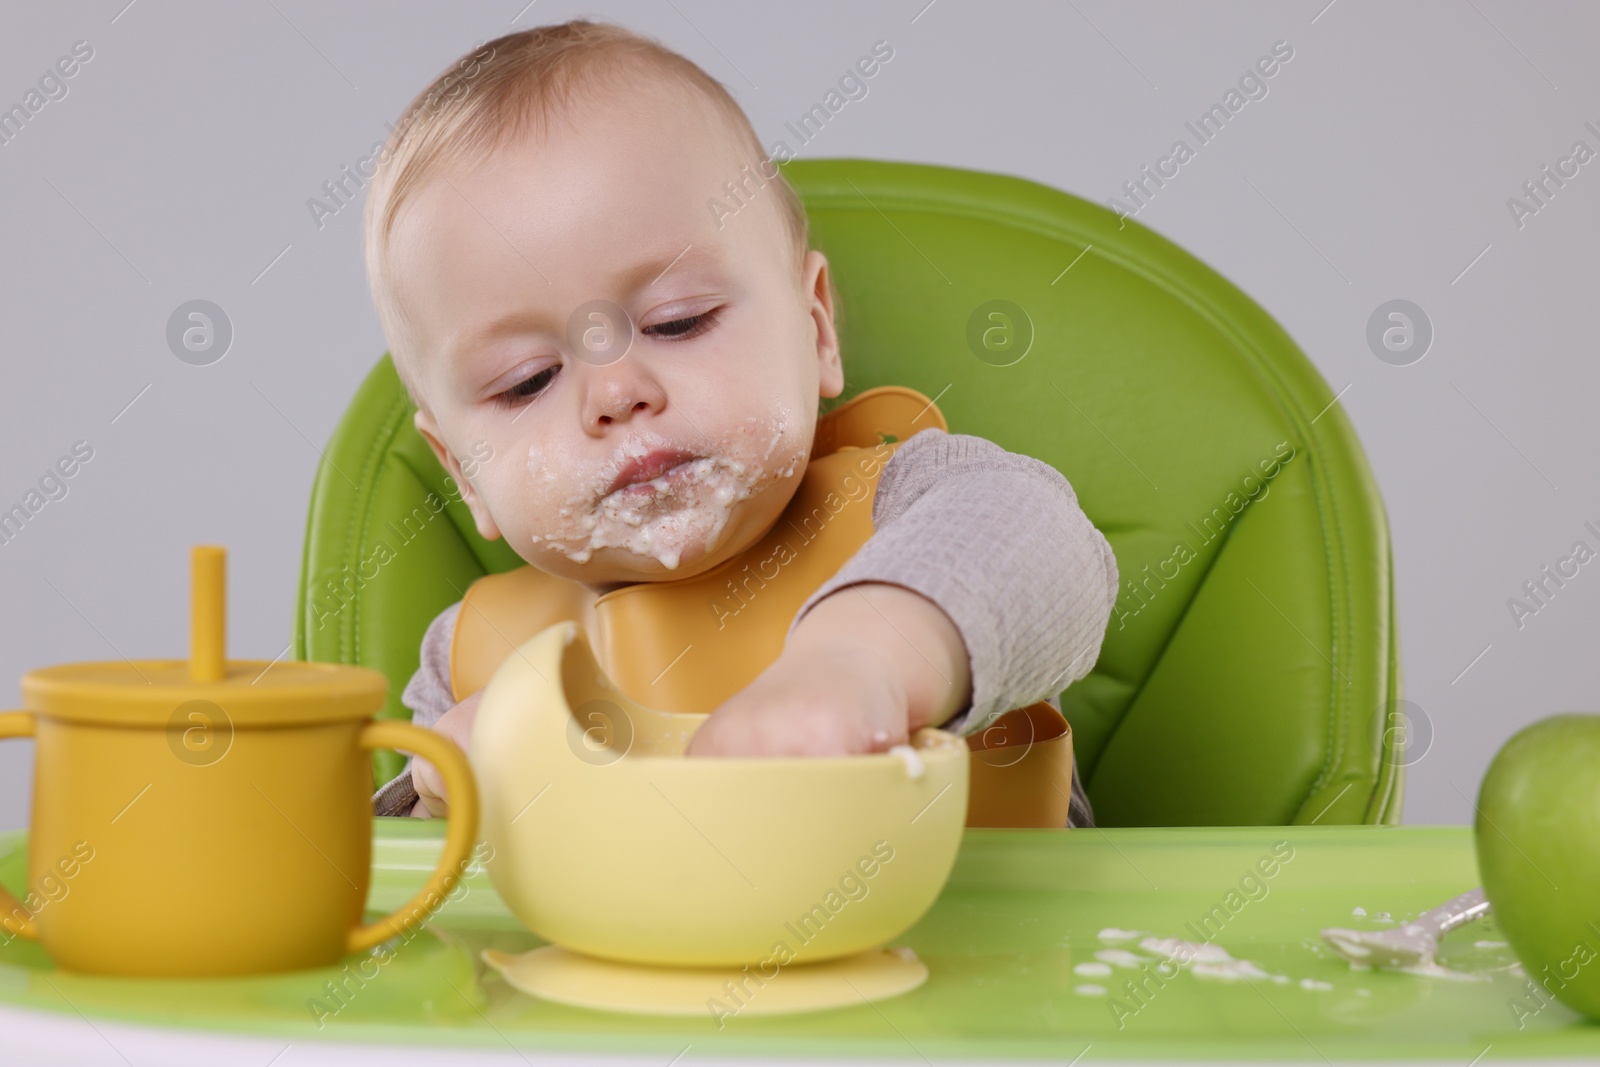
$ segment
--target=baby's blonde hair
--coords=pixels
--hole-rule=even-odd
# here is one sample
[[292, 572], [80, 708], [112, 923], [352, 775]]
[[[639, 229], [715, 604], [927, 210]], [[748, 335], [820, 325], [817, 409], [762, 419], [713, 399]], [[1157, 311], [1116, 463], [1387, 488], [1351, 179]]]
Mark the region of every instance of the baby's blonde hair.
[[[448, 167], [480, 161], [511, 140], [550, 129], [553, 120], [573, 110], [581, 89], [623, 90], [639, 85], [638, 75], [645, 70], [709, 100], [748, 160], [777, 197], [776, 206], [791, 243], [797, 277], [809, 246], [808, 220], [802, 201], [775, 165], [759, 166], [768, 161], [749, 119], [725, 87], [694, 63], [654, 40], [613, 24], [582, 18], [505, 35], [476, 48], [439, 76], [410, 103], [379, 154], [379, 169], [369, 185], [364, 214], [364, 253], [373, 298], [397, 371], [415, 403], [425, 405], [406, 367], [414, 354], [405, 350], [410, 337], [405, 309], [394, 300], [388, 246], [396, 217], [406, 201], [433, 174]], [[829, 277], [837, 314], [839, 299]]]

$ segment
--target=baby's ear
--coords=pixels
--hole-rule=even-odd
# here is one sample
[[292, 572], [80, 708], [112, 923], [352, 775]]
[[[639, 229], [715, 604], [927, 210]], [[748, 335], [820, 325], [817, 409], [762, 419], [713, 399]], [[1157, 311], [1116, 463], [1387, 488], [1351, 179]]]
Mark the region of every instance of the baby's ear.
[[484, 501], [464, 474], [461, 463], [444, 444], [440, 430], [429, 412], [418, 408], [414, 416], [414, 424], [418, 432], [427, 442], [448, 475], [448, 486], [451, 496], [459, 496], [469, 507], [480, 535], [487, 541], [494, 541], [502, 536]]
[[816, 354], [819, 361], [819, 397], [833, 397], [841, 394], [844, 387], [841, 348], [835, 316], [837, 305], [836, 290], [826, 256], [815, 248], [807, 252], [803, 266], [804, 284], [810, 298], [810, 313], [816, 328]]

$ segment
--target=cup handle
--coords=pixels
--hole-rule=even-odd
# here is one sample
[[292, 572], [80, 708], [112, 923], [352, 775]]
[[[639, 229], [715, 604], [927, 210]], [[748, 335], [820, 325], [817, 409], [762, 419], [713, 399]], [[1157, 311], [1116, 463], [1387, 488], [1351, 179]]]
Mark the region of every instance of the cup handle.
[[[37, 941], [38, 936], [36, 927], [24, 904], [0, 886], [0, 930], [10, 934]], [[34, 736], [34, 716], [26, 711], [0, 712], [0, 739]], [[19, 913], [27, 917], [20, 920], [15, 916]]]
[[346, 947], [347, 953], [368, 949], [404, 931], [440, 904], [459, 879], [474, 844], [479, 818], [479, 801], [475, 778], [465, 754], [458, 745], [441, 733], [407, 722], [380, 721], [367, 724], [357, 739], [362, 749], [387, 748], [412, 752], [432, 762], [442, 772], [450, 800], [445, 843], [438, 864], [424, 887], [400, 908], [375, 922], [352, 929]]

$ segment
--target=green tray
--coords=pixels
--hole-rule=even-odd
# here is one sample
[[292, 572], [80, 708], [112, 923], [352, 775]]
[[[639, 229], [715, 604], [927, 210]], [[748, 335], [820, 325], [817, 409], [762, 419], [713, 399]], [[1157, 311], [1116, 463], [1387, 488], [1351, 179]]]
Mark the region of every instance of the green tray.
[[[473, 868], [455, 898], [383, 964], [355, 955], [337, 968], [242, 979], [138, 980], [85, 977], [57, 971], [38, 946], [18, 940], [0, 950], [0, 1002], [31, 1009], [173, 1027], [318, 1040], [659, 1054], [665, 1064], [691, 1044], [698, 1053], [868, 1057], [1075, 1057], [1087, 1047], [1099, 1058], [1334, 1059], [1600, 1057], [1600, 1028], [1553, 1000], [1541, 1008], [1489, 918], [1448, 936], [1440, 963], [1472, 980], [1353, 970], [1323, 949], [1317, 931], [1327, 925], [1380, 927], [1377, 912], [1401, 921], [1479, 883], [1469, 827], [1292, 826], [1083, 830], [968, 830], [949, 884], [931, 911], [900, 939], [930, 966], [930, 980], [910, 993], [872, 1005], [804, 1015], [670, 1018], [610, 1014], [537, 1001], [514, 990], [478, 960], [480, 948], [523, 951], [541, 943], [510, 916], [483, 871]], [[1159, 981], [1117, 965], [1107, 978], [1073, 971], [1110, 946], [1097, 936], [1108, 927], [1212, 943], [1286, 981], [1201, 977], [1190, 967]], [[418, 887], [441, 847], [442, 823], [410, 819], [377, 819], [371, 909], [396, 907]], [[0, 881], [16, 891], [24, 880], [25, 834], [0, 834]], [[1284, 840], [1294, 853], [1267, 878], [1246, 878]], [[1124, 993], [1123, 981], [1145, 979], [1143, 1003]], [[336, 1001], [325, 983], [342, 981], [346, 992]], [[1120, 946], [1147, 957], [1134, 940]]]

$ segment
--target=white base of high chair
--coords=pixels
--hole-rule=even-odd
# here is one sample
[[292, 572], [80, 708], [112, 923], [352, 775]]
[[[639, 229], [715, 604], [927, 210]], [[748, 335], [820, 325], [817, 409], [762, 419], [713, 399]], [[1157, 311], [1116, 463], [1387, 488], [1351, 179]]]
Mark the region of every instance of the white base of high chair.
[[583, 955], [553, 944], [518, 955], [485, 948], [480, 956], [513, 987], [529, 995], [573, 1006], [626, 1013], [725, 1016], [782, 1014], [853, 1006], [885, 999], [915, 989], [927, 979], [928, 969], [908, 947], [878, 948], [834, 960], [786, 965], [770, 978], [763, 978], [755, 968], [682, 968], [621, 963]]

